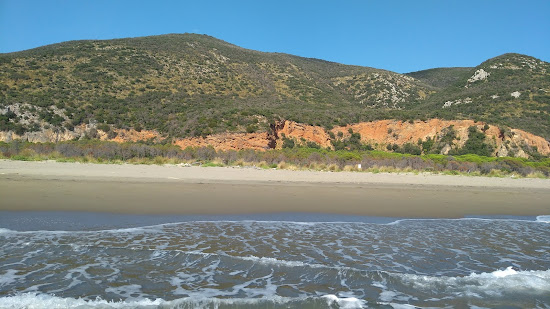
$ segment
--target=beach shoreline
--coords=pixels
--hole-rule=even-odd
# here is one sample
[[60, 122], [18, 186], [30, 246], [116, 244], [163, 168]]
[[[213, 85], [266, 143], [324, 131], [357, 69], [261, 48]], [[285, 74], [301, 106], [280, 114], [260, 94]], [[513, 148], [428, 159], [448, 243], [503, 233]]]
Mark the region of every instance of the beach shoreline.
[[360, 172], [333, 172], [270, 170], [251, 168], [217, 167], [187, 167], [175, 165], [166, 166], [152, 165], [64, 163], [49, 161], [26, 162], [22, 161], [0, 160], [0, 210], [21, 211], [81, 211], [144, 214], [241, 214], [290, 212], [421, 218], [457, 218], [469, 215], [550, 215], [550, 180], [455, 176], [426, 174], [376, 174]]

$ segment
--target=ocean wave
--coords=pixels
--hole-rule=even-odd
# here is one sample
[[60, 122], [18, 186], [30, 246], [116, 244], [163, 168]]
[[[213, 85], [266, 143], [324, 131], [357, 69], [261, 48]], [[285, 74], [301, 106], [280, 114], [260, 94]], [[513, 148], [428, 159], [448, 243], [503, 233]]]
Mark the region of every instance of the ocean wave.
[[15, 233], [17, 231], [9, 230], [11, 229], [0, 228], [0, 235], [3, 234], [11, 233]]
[[86, 234], [109, 233], [126, 233], [130, 234], [132, 233], [155, 232], [162, 232], [162, 227], [169, 224], [177, 224], [186, 223], [185, 221], [180, 223], [170, 223], [157, 225], [147, 226], [128, 228], [104, 229], [105, 230], [77, 230], [73, 231], [67, 230], [34, 230], [20, 231], [3, 228], [0, 228], [0, 235], [9, 233], [26, 234], [45, 234], [49, 235], [64, 234], [80, 234], [78, 235]]
[[[356, 268], [345, 266], [335, 266], [320, 264], [299, 261], [285, 260], [275, 258], [267, 257], [245, 256], [237, 256], [222, 254], [221, 257], [225, 257], [233, 259], [248, 261], [264, 265], [277, 266], [287, 267], [290, 268], [299, 267], [315, 269], [320, 269], [342, 271], [351, 271], [361, 273], [379, 274], [390, 273], [376, 270], [363, 270]], [[188, 252], [192, 254], [195, 252]]]
[[503, 270], [497, 270], [492, 272], [482, 273], [471, 273], [470, 275], [459, 277], [453, 277], [443, 276], [439, 277], [431, 276], [407, 274], [401, 274], [397, 275], [406, 283], [417, 289], [427, 292], [436, 292], [436, 294], [450, 294], [459, 297], [472, 297], [476, 298], [493, 297], [498, 297], [520, 295], [547, 296], [550, 289], [550, 270], [540, 271], [518, 271], [510, 267]]
[[159, 308], [167, 303], [165, 300], [159, 299], [153, 300], [147, 299], [132, 301], [109, 301], [98, 298], [95, 300], [85, 300], [80, 298], [78, 299], [67, 297], [68, 298], [59, 297], [47, 294], [28, 293], [24, 293], [19, 295], [3, 297], [0, 297], [0, 308], [27, 308], [25, 309], [44, 308], [58, 309], [65, 308], [106, 308]]
[[320, 264], [315, 264], [298, 261], [294, 261], [282, 260], [274, 258], [268, 257], [245, 256], [241, 256], [223, 255], [230, 258], [242, 260], [246, 261], [250, 261], [261, 264], [266, 265], [282, 266], [289, 267], [297, 267], [320, 268], [336, 268], [334, 267], [328, 266]]
[[125, 234], [146, 233], [162, 233], [168, 228], [181, 225], [194, 224], [236, 224], [249, 225], [253, 224], [266, 225], [287, 225], [304, 227], [305, 226], [334, 225], [363, 225], [386, 226], [398, 225], [410, 222], [423, 222], [427, 221], [432, 222], [472, 221], [499, 222], [515, 222], [528, 223], [532, 222], [545, 223], [550, 223], [550, 215], [540, 215], [531, 220], [525, 219], [503, 218], [479, 218], [475, 217], [461, 218], [403, 218], [401, 219], [395, 218], [394, 221], [381, 223], [379, 222], [357, 221], [312, 221], [310, 222], [304, 221], [248, 220], [197, 220], [176, 222], [130, 227], [95, 230], [40, 230], [20, 231], [4, 228], [0, 228], [0, 235], [8, 233], [33, 234], [74, 234], [117, 233]]
[[550, 222], [550, 215], [548, 216], [537, 216], [536, 218], [530, 219], [503, 218], [487, 218], [477, 217], [455, 218], [409, 218], [397, 219], [394, 221], [389, 223], [379, 224], [380, 225], [397, 225], [403, 223], [421, 221], [419, 222], [427, 221], [431, 222], [438, 221], [445, 221], [443, 222], [452, 221], [472, 221], [495, 222], [517, 222], [522, 223], [545, 222]]
[[17, 295], [4, 297], [0, 297], [0, 308], [20, 308], [33, 309], [37, 308], [64, 309], [78, 308], [79, 309], [120, 309], [133, 308], [146, 309], [161, 308], [165, 309], [210, 308], [232, 308], [246, 306], [246, 307], [269, 308], [309, 307], [320, 308], [343, 308], [347, 309], [366, 308], [367, 302], [353, 297], [339, 297], [335, 295], [326, 295], [318, 297], [312, 297], [294, 298], [274, 296], [267, 298], [249, 298], [229, 299], [207, 298], [182, 298], [174, 300], [166, 300], [159, 298], [154, 300], [145, 298], [145, 299], [117, 301], [109, 301], [98, 298], [94, 300], [77, 299], [68, 297], [65, 298], [47, 294], [27, 293]]
[[329, 295], [323, 295], [322, 298], [326, 299], [330, 308], [337, 304], [337, 308], [366, 308], [367, 302], [353, 297], [342, 298], [332, 294], [327, 294]]

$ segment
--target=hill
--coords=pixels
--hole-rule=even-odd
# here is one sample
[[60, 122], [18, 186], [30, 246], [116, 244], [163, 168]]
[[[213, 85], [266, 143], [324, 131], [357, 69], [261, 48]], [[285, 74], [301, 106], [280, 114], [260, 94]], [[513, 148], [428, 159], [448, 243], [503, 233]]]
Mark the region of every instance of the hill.
[[437, 68], [419, 71], [415, 72], [407, 73], [405, 75], [412, 77], [428, 85], [440, 90], [448, 87], [453, 85], [458, 82], [462, 79], [469, 74], [472, 68], [464, 67], [456, 67], [452, 68]]
[[434, 117], [440, 117], [448, 119], [469, 119], [521, 129], [540, 135], [548, 139], [550, 138], [550, 64], [535, 58], [518, 54], [504, 54], [504, 55], [489, 59], [460, 77], [457, 82], [436, 92], [416, 108], [434, 111], [430, 114]]
[[246, 134], [261, 133], [274, 134], [274, 126], [284, 120], [320, 127], [326, 132], [353, 124], [389, 119], [411, 124], [436, 118], [447, 120], [472, 120], [498, 126], [502, 134], [520, 129], [550, 140], [550, 64], [525, 55], [507, 54], [488, 60], [474, 68], [439, 68], [403, 74], [373, 68], [354, 66], [278, 53], [266, 53], [245, 49], [209, 36], [192, 34], [171, 34], [158, 36], [109, 40], [71, 41], [19, 52], [0, 55], [0, 132], [13, 132], [1, 136], [25, 136], [30, 140], [58, 140], [74, 138], [106, 138], [112, 140], [126, 136], [148, 136], [157, 140], [201, 138], [218, 134]]
[[64, 126], [68, 128], [90, 122], [105, 123], [120, 128], [140, 127], [157, 130], [169, 136], [204, 136], [212, 133], [266, 130], [271, 119], [280, 118], [326, 126], [383, 117], [372, 111], [408, 109], [424, 99], [429, 90], [413, 78], [384, 70], [346, 65], [276, 53], [264, 53], [244, 49], [208, 36], [190, 34], [172, 35], [102, 41], [81, 41], [67, 42], [0, 56], [1, 107], [28, 104], [20, 107], [28, 110], [29, 120], [17, 121], [27, 130], [39, 129], [43, 120], [55, 127]]

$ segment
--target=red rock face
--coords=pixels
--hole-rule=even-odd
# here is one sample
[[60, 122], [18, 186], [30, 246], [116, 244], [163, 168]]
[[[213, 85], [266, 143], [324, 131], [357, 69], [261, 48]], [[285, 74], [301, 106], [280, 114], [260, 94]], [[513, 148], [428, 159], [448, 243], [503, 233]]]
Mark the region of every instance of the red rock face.
[[[362, 142], [384, 151], [387, 144], [392, 144], [402, 145], [440, 136], [445, 129], [452, 126], [458, 137], [455, 143], [457, 147], [462, 147], [467, 140], [469, 127], [475, 126], [480, 130], [484, 130], [485, 124], [471, 120], [449, 120], [432, 119], [427, 121], [406, 122], [395, 120], [384, 120], [352, 124], [345, 126], [332, 128], [331, 132], [337, 136], [340, 131], [345, 139], [350, 135], [349, 129], [361, 135]], [[324, 128], [317, 126], [312, 126], [291, 121], [280, 121], [270, 128], [270, 132], [250, 133], [226, 133], [216, 134], [205, 137], [184, 138], [175, 140], [174, 144], [182, 148], [211, 146], [218, 150], [233, 150], [252, 149], [261, 151], [273, 148], [281, 149], [283, 142], [283, 136], [294, 139], [300, 143], [304, 140], [308, 142], [314, 142], [324, 148], [332, 148], [329, 133]], [[500, 130], [498, 126], [489, 125], [485, 133], [487, 137], [486, 141], [494, 146], [496, 155], [507, 156], [512, 148], [516, 156], [527, 157], [526, 153], [521, 149], [525, 145], [536, 148], [541, 155], [550, 155], [550, 143], [542, 137], [517, 129], [512, 129], [506, 134]], [[19, 136], [12, 132], [0, 132], [0, 141], [10, 141], [14, 139], [21, 139], [39, 142], [55, 142], [73, 139], [85, 134], [89, 128], [83, 125], [75, 128], [75, 132], [61, 134], [51, 131], [27, 133], [23, 136]], [[159, 141], [163, 138], [159, 132], [143, 130], [139, 132], [132, 129], [128, 130], [112, 128], [118, 135], [110, 140], [107, 133], [99, 130], [98, 137], [102, 140], [108, 140], [118, 142], [131, 142], [151, 140]]]
[[205, 137], [200, 137], [181, 139], [174, 142], [174, 144], [179, 146], [183, 149], [190, 147], [200, 147], [211, 146], [218, 150], [240, 150], [244, 149], [265, 150], [269, 149], [269, 144], [270, 140], [267, 132], [261, 133], [225, 133], [212, 135]]
[[[385, 149], [385, 145], [392, 144], [402, 145], [406, 143], [416, 143], [419, 139], [423, 141], [429, 138], [434, 138], [440, 135], [443, 130], [452, 126], [458, 137], [456, 143], [458, 147], [462, 147], [467, 140], [469, 127], [475, 126], [480, 130], [484, 129], [485, 123], [468, 120], [455, 120], [451, 121], [436, 119], [425, 121], [406, 122], [395, 120], [383, 120], [353, 124], [341, 127], [336, 127], [330, 131], [336, 135], [341, 131], [345, 139], [350, 135], [349, 131], [350, 127], [354, 132], [361, 134], [361, 139], [364, 144], [378, 145], [378, 149]], [[317, 126], [312, 126], [290, 121], [283, 121], [278, 123], [272, 128], [274, 132], [254, 133], [226, 133], [213, 135], [202, 138], [190, 138], [177, 140], [175, 144], [183, 148], [192, 147], [212, 146], [218, 150], [238, 150], [245, 149], [264, 150], [282, 147], [283, 135], [288, 138], [292, 138], [298, 141], [303, 140], [316, 143], [325, 148], [331, 146], [329, 134], [324, 128]], [[505, 136], [497, 126], [490, 125], [486, 131], [487, 141], [495, 146], [495, 154], [501, 147], [508, 148], [524, 143], [532, 147], [537, 147], [540, 154], [550, 155], [550, 144], [543, 138], [524, 131], [515, 129], [511, 130], [512, 136]], [[521, 150], [518, 156], [526, 156]]]
[[[348, 131], [351, 128], [353, 132], [360, 133], [362, 142], [370, 144], [383, 144], [381, 145], [393, 144], [402, 145], [406, 143], [416, 143], [419, 139], [423, 141], [429, 138], [433, 138], [441, 134], [444, 129], [453, 126], [459, 138], [456, 142], [457, 146], [462, 147], [468, 138], [468, 128], [475, 125], [480, 131], [484, 129], [485, 123], [468, 120], [452, 120], [452, 121], [436, 119], [432, 119], [427, 121], [414, 121], [413, 123], [394, 120], [385, 120], [354, 124], [343, 127], [334, 128], [332, 132], [336, 134], [341, 131], [345, 137], [350, 135]], [[511, 130], [513, 136], [503, 136], [503, 132], [496, 126], [489, 125], [489, 128], [485, 132], [488, 142], [493, 144], [496, 150], [504, 144], [508, 147], [518, 146], [519, 148], [523, 142], [532, 147], [537, 147], [539, 153], [546, 155], [550, 154], [550, 143], [543, 138], [521, 130], [515, 129]]]
[[543, 155], [550, 155], [550, 143], [543, 138], [521, 130], [515, 129], [510, 130], [514, 135], [509, 139], [514, 142], [518, 143], [522, 141], [526, 142], [530, 146], [537, 147], [539, 153]]
[[131, 142], [151, 140], [151, 139], [156, 140], [160, 140], [161, 136], [158, 132], [154, 131], [141, 130], [140, 132], [132, 129], [128, 130], [124, 129], [111, 129], [118, 133], [116, 137], [112, 139], [108, 139], [107, 134], [102, 134], [101, 139], [104, 140], [108, 140], [121, 143], [124, 142]]
[[303, 138], [307, 141], [315, 142], [321, 146], [326, 148], [331, 146], [329, 134], [322, 127], [316, 126], [312, 126], [298, 123], [290, 121], [284, 121], [284, 126], [277, 133], [278, 139], [281, 143], [277, 143], [278, 146], [282, 145], [282, 135], [283, 134], [288, 138], [293, 138], [298, 140]]
[[[469, 126], [475, 125], [474, 121], [469, 120], [459, 121], [445, 121], [437, 119], [433, 119], [425, 122], [421, 121], [416, 121], [412, 123], [393, 120], [385, 120], [370, 122], [354, 124], [343, 127], [339, 127], [332, 130], [335, 134], [342, 132], [344, 137], [349, 136], [348, 130], [351, 128], [355, 133], [360, 133], [362, 142], [366, 143], [393, 144], [402, 145], [406, 143], [416, 143], [419, 139], [423, 140], [436, 137], [442, 130], [452, 125], [455, 130], [463, 142], [467, 139]], [[481, 129], [485, 124], [480, 124]]]

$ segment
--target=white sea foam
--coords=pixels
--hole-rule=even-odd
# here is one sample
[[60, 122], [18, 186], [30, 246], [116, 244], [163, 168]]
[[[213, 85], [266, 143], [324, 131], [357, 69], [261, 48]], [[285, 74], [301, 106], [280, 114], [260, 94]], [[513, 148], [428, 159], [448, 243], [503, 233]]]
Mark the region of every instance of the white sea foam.
[[146, 232], [155, 231], [154, 226], [147, 226], [143, 227], [125, 228], [115, 229], [111, 229], [95, 231], [94, 231], [91, 233], [96, 232], [119, 233], [139, 233]]
[[[362, 225], [398, 225], [406, 222], [423, 221], [453, 221], [468, 220], [491, 221], [509, 221], [530, 222], [529, 220], [494, 218], [479, 218], [472, 217], [468, 218], [458, 218], [454, 219], [444, 218], [405, 218], [386, 223], [354, 221], [313, 221], [309, 222], [305, 221], [271, 220], [195, 220], [148, 225], [128, 228], [117, 228], [98, 230], [79, 231], [57, 230], [16, 231], [4, 228], [0, 228], [0, 235], [4, 233], [43, 234], [72, 234], [117, 233], [127, 234], [142, 233], [150, 233], [163, 232], [167, 228], [180, 225], [205, 223], [212, 224], [250, 224], [273, 225], [315, 226], [318, 225], [343, 225], [347, 224]], [[550, 215], [541, 215], [536, 218], [536, 222], [550, 222]]]
[[[413, 221], [490, 221], [533, 222], [532, 220], [509, 218], [489, 218], [468, 217], [464, 218], [405, 218], [399, 219], [397, 218], [393, 221], [385, 223], [362, 221], [300, 221], [278, 220], [206, 220], [188, 221], [169, 223], [151, 226], [146, 226], [141, 228], [150, 228], [191, 223], [217, 223], [222, 224], [226, 223], [247, 224], [282, 224], [302, 226], [329, 225], [343, 225], [347, 224], [368, 225], [393, 225]], [[536, 221], [545, 222], [550, 222], [550, 215], [543, 215], [537, 217]]]
[[326, 266], [312, 264], [308, 264], [298, 261], [292, 261], [280, 260], [275, 258], [263, 257], [249, 256], [243, 257], [231, 256], [231, 257], [240, 259], [242, 260], [251, 261], [262, 264], [267, 265], [274, 265], [292, 267], [309, 267], [316, 268], [316, 266], [319, 266], [324, 267]]
[[[498, 270], [491, 273], [489, 273], [489, 277], [492, 276], [496, 277], [497, 278], [502, 278], [513, 275], [517, 275], [519, 273], [511, 267], [509, 267], [504, 270]], [[483, 276], [487, 276], [487, 273], [477, 274], [474, 273], [469, 276], [476, 277]]]
[[387, 303], [394, 309], [417, 309], [421, 307], [419, 307], [407, 304], [401, 304], [391, 303]]
[[151, 308], [166, 305], [169, 303], [161, 299], [152, 300], [147, 299], [132, 301], [125, 301], [115, 302], [99, 299], [89, 301], [81, 299], [56, 297], [51, 295], [32, 293], [25, 293], [20, 295], [15, 296], [1, 297], [0, 300], [0, 308], [19, 308], [34, 309], [45, 308], [54, 309], [83, 308], [100, 308], [104, 309], [125, 308]]
[[487, 297], [499, 297], [505, 295], [547, 295], [550, 290], [550, 270], [542, 271], [518, 271], [510, 267], [504, 270], [498, 270], [488, 273], [473, 273], [467, 276], [459, 277], [451, 277], [443, 276], [439, 277], [404, 274], [399, 275], [405, 283], [409, 283], [415, 288], [426, 291], [436, 291], [448, 293], [458, 296], [474, 297], [478, 298]]
[[72, 234], [76, 233], [83, 234], [106, 233], [139, 233], [148, 232], [146, 233], [163, 232], [165, 228], [168, 228], [174, 226], [190, 224], [199, 224], [203, 223], [212, 224], [251, 224], [274, 225], [283, 225], [310, 226], [330, 224], [338, 225], [347, 224], [372, 224], [368, 222], [340, 221], [315, 221], [309, 222], [303, 221], [288, 221], [284, 220], [280, 221], [254, 220], [193, 220], [187, 221], [166, 223], [151, 225], [147, 225], [128, 228], [116, 228], [99, 230], [79, 231], [57, 230], [46, 230], [24, 231], [14, 231], [7, 229], [0, 228], [0, 235], [3, 231], [7, 232], [28, 233], [26, 234], [37, 233], [55, 234], [59, 233], [64, 234], [68, 233]]
[[299, 261], [294, 261], [282, 260], [274, 258], [264, 257], [248, 256], [244, 257], [232, 256], [226, 256], [229, 257], [249, 261], [251, 261], [265, 265], [269, 265], [291, 267], [300, 267], [317, 268], [328, 269], [343, 270], [362, 271], [356, 268], [341, 266], [331, 266], [320, 264], [306, 263]]
[[132, 233], [155, 232], [162, 232], [162, 229], [164, 226], [187, 223], [189, 222], [181, 222], [179, 223], [168, 223], [164, 224], [147, 226], [128, 228], [121, 228], [98, 230], [84, 230], [80, 231], [60, 230], [38, 230], [22, 231], [18, 231], [2, 228], [0, 228], [0, 235], [4, 233], [34, 234], [46, 234], [50, 235], [63, 234], [85, 234], [108, 233]]
[[358, 299], [354, 297], [350, 297], [342, 298], [332, 294], [328, 294], [328, 295], [321, 296], [326, 299], [330, 307], [334, 304], [337, 304], [339, 308], [353, 309], [358, 308], [367, 308], [367, 302], [363, 300]]
[[3, 234], [14, 233], [17, 231], [9, 230], [11, 229], [0, 228], [0, 235]]
[[0, 275], [0, 287], [9, 285], [10, 284], [16, 281], [19, 276], [16, 275], [17, 271], [18, 270], [8, 269], [5, 273]]
[[141, 289], [141, 285], [132, 284], [128, 285], [127, 285], [115, 287], [110, 287], [105, 289], [105, 292], [109, 293], [113, 293], [128, 299], [136, 298], [142, 294]]
[[[17, 308], [36, 309], [40, 308], [59, 309], [67, 309], [76, 308], [80, 309], [93, 308], [109, 309], [142, 308], [216, 308], [220, 305], [240, 306], [247, 305], [257, 305], [261, 306], [266, 304], [279, 305], [283, 307], [301, 307], [301, 305], [315, 299], [303, 297], [293, 298], [276, 296], [264, 298], [248, 298], [228, 299], [187, 297], [169, 301], [159, 298], [154, 300], [148, 299], [117, 301], [109, 301], [98, 298], [94, 300], [77, 299], [68, 297], [66, 298], [45, 294], [31, 293], [25, 293], [14, 296], [0, 297], [0, 308]], [[325, 295], [320, 298], [327, 302], [325, 303], [333, 309], [335, 304], [340, 308], [352, 309], [361, 308], [366, 308], [367, 302], [353, 297], [342, 298], [334, 295]]]
[[[486, 218], [469, 217], [465, 218], [410, 218], [398, 219], [394, 221], [380, 225], [397, 225], [402, 223], [420, 221], [436, 222], [437, 221], [443, 222], [454, 221], [472, 221], [495, 222], [522, 222], [520, 223], [535, 222], [531, 220], [510, 218]], [[550, 216], [538, 216], [536, 221], [540, 222], [544, 222], [537, 219], [540, 217], [542, 218], [547, 217], [546, 220], [550, 221]]]

